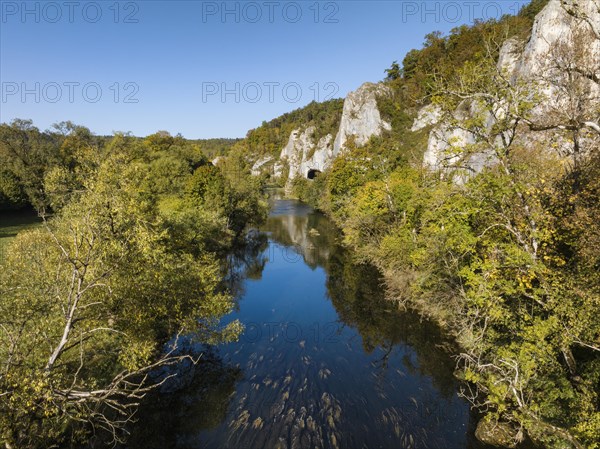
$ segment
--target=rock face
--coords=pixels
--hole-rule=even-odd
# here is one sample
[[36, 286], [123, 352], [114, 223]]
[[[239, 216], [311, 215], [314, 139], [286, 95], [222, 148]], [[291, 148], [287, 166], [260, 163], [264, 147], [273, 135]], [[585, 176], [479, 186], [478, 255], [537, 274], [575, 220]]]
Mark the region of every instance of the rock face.
[[436, 124], [440, 121], [442, 114], [440, 108], [430, 104], [424, 107], [419, 111], [418, 115], [413, 124], [411, 131], [414, 132], [418, 131], [428, 126]]
[[[525, 43], [513, 38], [506, 41], [501, 49], [497, 67], [506, 74], [513, 85], [519, 82], [536, 82], [544, 99], [534, 108], [532, 121], [542, 124], [548, 123], [547, 117], [552, 114], [556, 115], [568, 108], [568, 100], [558, 86], [561, 77], [566, 75], [556, 68], [559, 53], [575, 52], [583, 39], [590, 38], [585, 51], [590, 73], [600, 74], [600, 38], [595, 38], [591, 25], [600, 30], [600, 11], [592, 0], [583, 1], [566, 0], [566, 8], [577, 8], [588, 18], [587, 22], [576, 18], [569, 14], [561, 4], [561, 0], [551, 0], [536, 17], [529, 41]], [[464, 130], [452, 129], [444, 124], [440, 112], [431, 106], [426, 106], [420, 112], [413, 126], [413, 132], [429, 125], [436, 125], [431, 131], [427, 150], [424, 156], [424, 165], [435, 170], [451, 167], [460, 159], [458, 155], [447, 154], [450, 148], [465, 147], [475, 141], [474, 137]], [[462, 168], [475, 173], [494, 162], [493, 155], [474, 154], [466, 160], [460, 160]], [[544, 134], [528, 135], [526, 139], [531, 143], [541, 140], [553, 140], [559, 148], [562, 142], [556, 142], [556, 138], [551, 130]], [[462, 119], [475, 112], [469, 103], [463, 102], [454, 114], [455, 118]], [[600, 92], [599, 85], [590, 81], [589, 88], [591, 97], [600, 101]], [[488, 127], [493, 126], [494, 121], [490, 116], [486, 123]]]
[[505, 41], [500, 51], [498, 66], [499, 68], [507, 73], [512, 83], [516, 82], [517, 78], [520, 74], [518, 70], [523, 53], [523, 42], [516, 38], [511, 38]]
[[273, 157], [269, 156], [266, 156], [266, 157], [258, 159], [254, 164], [252, 168], [251, 169], [251, 173], [253, 176], [257, 176], [261, 174], [262, 170], [262, 168], [266, 166], [269, 162], [273, 161]]
[[[485, 167], [494, 163], [496, 157], [491, 153], [478, 153], [470, 154], [467, 158], [457, 150], [475, 144], [476, 140], [474, 136], [465, 129], [453, 128], [442, 122], [438, 123], [441, 117], [437, 109], [438, 115], [430, 114], [428, 124], [437, 124], [430, 133], [428, 141], [428, 147], [423, 158], [425, 166], [437, 170], [443, 169], [447, 167], [461, 167], [465, 173], [454, 177], [456, 183], [464, 183], [471, 173], [478, 173]], [[457, 119], [462, 120], [480, 113], [475, 104], [464, 101], [453, 114]], [[486, 121], [486, 125], [489, 130], [493, 124], [493, 118], [488, 113]], [[415, 122], [412, 129], [420, 129]]]
[[302, 132], [298, 129], [293, 131], [290, 136], [287, 144], [281, 152], [280, 159], [288, 162], [289, 166], [289, 179], [293, 179], [297, 176], [309, 177], [309, 173], [321, 172], [329, 166], [334, 157], [332, 141], [332, 136], [328, 134], [315, 142], [314, 136], [315, 130], [315, 126], [310, 126]]
[[365, 144], [374, 135], [380, 135], [383, 130], [390, 130], [392, 125], [382, 120], [377, 105], [377, 97], [386, 95], [390, 92], [387, 87], [382, 84], [365, 83], [360, 88], [355, 91], [350, 93], [344, 101], [343, 112], [340, 124], [340, 128], [336, 136], [333, 150], [335, 155], [339, 154], [350, 136], [353, 136], [356, 145], [360, 146]]
[[[291, 133], [287, 144], [282, 150], [279, 161], [289, 163], [289, 181], [299, 176], [311, 179], [315, 174], [328, 168], [336, 157], [343, 151], [349, 138], [353, 138], [356, 145], [365, 145], [371, 137], [380, 135], [384, 130], [390, 130], [391, 126], [381, 118], [377, 105], [377, 97], [388, 93], [388, 88], [382, 84], [365, 83], [355, 91], [350, 93], [345, 100], [339, 130], [334, 138], [330, 133], [317, 139], [315, 127], [311, 126], [304, 129], [296, 129]], [[281, 175], [281, 164], [275, 164], [275, 176]]]
[[[536, 16], [531, 38], [525, 47], [522, 55], [516, 66], [518, 73], [522, 76], [538, 76], [552, 64], [552, 49], [561, 44], [571, 44], [577, 39], [592, 32], [590, 24], [595, 24], [595, 29], [600, 30], [600, 6], [596, 0], [565, 0], [565, 6], [561, 5], [561, 0], [550, 0], [546, 7]], [[589, 23], [574, 17], [567, 12], [568, 9], [577, 10], [583, 15], [588, 17]], [[594, 44], [596, 56], [599, 56], [600, 42], [597, 38]], [[596, 70], [598, 67], [598, 59], [596, 59]]]

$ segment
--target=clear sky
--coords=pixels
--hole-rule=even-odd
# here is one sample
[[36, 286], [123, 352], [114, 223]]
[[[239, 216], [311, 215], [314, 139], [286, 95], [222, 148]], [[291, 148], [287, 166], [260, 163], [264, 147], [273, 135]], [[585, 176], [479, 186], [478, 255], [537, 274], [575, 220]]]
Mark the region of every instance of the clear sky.
[[41, 130], [66, 119], [88, 127], [97, 134], [110, 134], [114, 131], [128, 131], [141, 136], [160, 130], [183, 134], [187, 138], [240, 137], [263, 122], [312, 101], [344, 96], [366, 81], [380, 81], [393, 60], [401, 61], [409, 49], [420, 48], [426, 34], [438, 30], [444, 32], [476, 18], [497, 18], [503, 13], [514, 13], [527, 2], [522, 0], [478, 1], [261, 1], [72, 1], [68, 0], [29, 2], [0, 0], [0, 122], [8, 122], [16, 118], [30, 118]]

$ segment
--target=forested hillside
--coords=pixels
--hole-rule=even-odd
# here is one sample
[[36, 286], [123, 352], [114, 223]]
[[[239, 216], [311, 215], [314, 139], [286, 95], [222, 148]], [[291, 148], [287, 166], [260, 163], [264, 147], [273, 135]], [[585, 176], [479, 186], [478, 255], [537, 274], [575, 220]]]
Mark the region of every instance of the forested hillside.
[[[379, 110], [393, 128], [358, 149], [353, 144], [313, 181], [300, 177], [293, 180], [293, 193], [329, 214], [343, 229], [345, 242], [385, 272], [389, 297], [438, 321], [454, 334], [462, 350], [457, 357], [457, 375], [465, 381], [464, 395], [484, 414], [477, 436], [497, 444], [510, 445], [530, 439], [546, 447], [600, 448], [600, 254], [598, 247], [600, 233], [599, 136], [594, 127], [600, 110], [589, 83], [598, 83], [597, 74], [584, 70], [583, 51], [573, 53], [570, 65], [555, 66], [562, 72], [569, 71], [569, 84], [560, 84], [561, 91], [579, 105], [579, 115], [567, 120], [556, 113], [556, 124], [535, 125], [533, 111], [545, 99], [534, 83], [513, 85], [497, 65], [501, 45], [511, 36], [527, 40], [535, 16], [548, 2], [535, 0], [516, 16], [459, 27], [446, 36], [436, 33], [428, 34], [422, 49], [410, 51], [401, 64], [394, 62], [386, 72], [385, 82], [394, 94], [379, 99]], [[465, 179], [448, 170], [438, 171], [422, 167], [430, 126], [414, 133], [410, 129], [420, 107], [429, 104], [435, 105], [453, 126], [467, 131], [476, 138], [467, 147], [449, 143], [456, 165], [473, 153], [492, 154], [496, 162]], [[453, 114], [469, 98], [479, 98], [475, 112], [458, 119]], [[491, 128], [485, 122], [500, 101], [507, 111]], [[535, 133], [543, 128], [557, 131], [552, 138]]]
[[[41, 131], [29, 120], [17, 120], [10, 124], [0, 124], [0, 153], [3, 163], [0, 169], [0, 209], [17, 209], [27, 207], [37, 208], [48, 205], [49, 192], [45, 191], [44, 184], [47, 177], [51, 177], [53, 171], [78, 169], [74, 153], [85, 147], [94, 148], [94, 152], [101, 154], [105, 148], [113, 144], [114, 136], [94, 136], [86, 127], [67, 122], [61, 122], [48, 131]], [[172, 136], [162, 131], [145, 139], [132, 136], [123, 136], [129, 143], [154, 148], [159, 148], [164, 152], [172, 151], [190, 160], [194, 164], [205, 164], [210, 160], [225, 154], [240, 139], [211, 139], [187, 140], [180, 136]]]
[[191, 141], [191, 142], [198, 144], [203, 153], [211, 160], [219, 156], [223, 156], [227, 154], [230, 149], [238, 142], [242, 139], [213, 138], [211, 139], [200, 139]]
[[263, 122], [261, 126], [248, 132], [246, 138], [236, 144], [232, 149], [236, 153], [254, 157], [259, 156], [268, 156], [279, 157], [281, 150], [287, 142], [292, 130], [300, 127], [305, 128], [312, 125], [316, 127], [315, 135], [317, 139], [329, 133], [334, 134], [338, 128], [342, 111], [343, 99], [334, 99], [322, 103], [312, 102], [306, 106], [285, 114], [268, 122]]

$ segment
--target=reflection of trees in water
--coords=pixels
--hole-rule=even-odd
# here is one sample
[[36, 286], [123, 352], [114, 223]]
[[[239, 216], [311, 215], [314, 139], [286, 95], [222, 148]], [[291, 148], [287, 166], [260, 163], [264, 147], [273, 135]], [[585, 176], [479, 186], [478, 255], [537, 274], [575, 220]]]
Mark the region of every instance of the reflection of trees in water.
[[[319, 266], [324, 267], [327, 263], [331, 249], [340, 235], [339, 229], [334, 226], [332, 222], [319, 212], [312, 212], [295, 215], [272, 215], [268, 219], [264, 229], [274, 241], [286, 247], [293, 247], [295, 252], [302, 256], [306, 264], [313, 269]], [[287, 200], [288, 203], [293, 205], [293, 201]]]
[[166, 449], [182, 447], [194, 447], [193, 441], [198, 442], [197, 437], [200, 431], [215, 428], [225, 419], [231, 398], [235, 390], [236, 382], [242, 378], [242, 371], [238, 368], [227, 365], [210, 350], [205, 350], [198, 364], [180, 367], [178, 376], [166, 383], [164, 388], [148, 397], [138, 413], [138, 421], [133, 430], [130, 441], [127, 446], [130, 449]]
[[246, 237], [245, 244], [234, 248], [227, 256], [224, 262], [223, 268], [224, 276], [224, 287], [236, 298], [243, 296], [244, 290], [244, 283], [247, 279], [260, 280], [268, 258], [265, 252], [268, 247], [268, 238], [264, 233], [255, 231], [250, 231]]
[[[177, 375], [168, 381], [162, 388], [145, 399], [138, 413], [138, 421], [133, 428], [130, 440], [127, 445], [127, 449], [164, 449], [184, 447], [195, 447], [200, 444], [197, 436], [201, 431], [213, 429], [218, 426], [226, 419], [228, 407], [235, 391], [236, 383], [244, 376], [241, 369], [227, 364], [209, 347], [195, 348], [190, 344], [187, 351], [201, 354], [198, 364], [185, 363], [177, 366]], [[245, 244], [234, 248], [227, 256], [223, 264], [224, 287], [236, 298], [242, 297], [244, 292], [244, 282], [248, 279], [260, 279], [267, 260], [268, 237], [263, 233], [251, 232], [247, 235]], [[168, 375], [174, 373], [161, 373], [158, 375]]]
[[395, 345], [408, 345], [413, 349], [416, 356], [416, 364], [408, 357], [403, 361], [408, 371], [432, 377], [435, 386], [444, 394], [450, 395], [455, 391], [456, 383], [453, 373], [455, 364], [450, 355], [452, 344], [443, 334], [439, 327], [423, 319], [415, 312], [398, 310], [395, 303], [386, 299], [382, 278], [378, 270], [371, 265], [354, 263], [351, 253], [338, 245], [332, 251], [326, 270], [328, 275], [327, 282], [328, 293], [341, 321], [345, 324], [357, 329], [363, 340], [363, 348], [369, 353], [380, 347], [383, 354], [376, 364], [384, 372]]
[[[177, 375], [168, 381], [162, 388], [145, 399], [138, 413], [138, 420], [132, 430], [131, 437], [127, 445], [127, 449], [163, 449], [199, 446], [198, 434], [202, 431], [213, 429], [221, 424], [226, 418], [229, 405], [235, 391], [236, 384], [244, 375], [241, 369], [227, 364], [209, 347], [203, 347], [200, 351], [190, 344], [187, 351], [201, 354], [198, 364], [185, 363], [177, 366]], [[268, 239], [266, 234], [254, 231], [247, 234], [245, 243], [234, 248], [226, 257], [223, 264], [223, 287], [230, 292], [233, 297], [240, 298], [244, 293], [244, 282], [248, 279], [260, 279], [268, 258], [266, 251], [268, 247]], [[174, 373], [161, 373], [158, 375], [168, 375]]]
[[[341, 409], [356, 399], [359, 403], [362, 396], [336, 398], [329, 391], [330, 387], [318, 367], [307, 366], [306, 372], [296, 371], [295, 358], [288, 349], [275, 357], [287, 357], [290, 364], [280, 372], [274, 371], [247, 384], [236, 384], [242, 377], [241, 370], [225, 364], [211, 352], [203, 356], [198, 366], [188, 368], [171, 388], [177, 391], [155, 394], [140, 411], [140, 421], [135, 429], [129, 449], [158, 449], [204, 447], [199, 435], [203, 431], [215, 429], [215, 444], [222, 440], [219, 427], [228, 419], [225, 436], [233, 446], [274, 447], [284, 439], [293, 447], [336, 447], [327, 431], [333, 421], [336, 441], [347, 443], [339, 415]], [[420, 318], [416, 313], [399, 311], [393, 302], [386, 300], [380, 272], [371, 265], [355, 263], [350, 252], [339, 245], [340, 232], [325, 216], [311, 211], [298, 203], [288, 201], [283, 205], [289, 209], [271, 215], [264, 229], [273, 241], [301, 255], [309, 267], [323, 267], [327, 275], [328, 294], [341, 322], [357, 331], [362, 338], [364, 350], [378, 355], [373, 362], [374, 374], [380, 380], [383, 398], [391, 358], [400, 346], [407, 345], [411, 347], [403, 360], [405, 371], [430, 377], [437, 390], [447, 397], [453, 396], [457, 385], [453, 375], [454, 363], [447, 350], [451, 345], [438, 327]], [[260, 279], [269, 255], [266, 234], [251, 233], [251, 244], [228, 255], [227, 286], [235, 296], [242, 297], [245, 279]], [[362, 403], [362, 413], [373, 413], [372, 430], [379, 429], [381, 419], [400, 425], [407, 432], [418, 429], [411, 414], [402, 415], [402, 408], [386, 408], [380, 417], [377, 404], [371, 409]], [[420, 407], [428, 406], [433, 410], [444, 405], [433, 397], [430, 404], [420, 403]], [[480, 447], [473, 439], [471, 430], [467, 435], [469, 448]], [[341, 412], [343, 416], [353, 411], [351, 406]], [[299, 358], [305, 349], [294, 347]], [[382, 430], [382, 441], [392, 437]], [[424, 433], [421, 437], [425, 448], [428, 437]], [[253, 392], [256, 385], [260, 386], [260, 394]], [[235, 403], [230, 403], [231, 397], [238, 397]], [[426, 423], [422, 423], [422, 432], [426, 432]], [[303, 207], [297, 214], [293, 207]]]
[[[446, 337], [440, 327], [421, 317], [417, 312], [409, 310], [399, 310], [393, 302], [386, 298], [381, 274], [373, 265], [355, 263], [350, 252], [339, 245], [333, 245], [326, 268], [328, 294], [342, 323], [356, 329], [361, 336], [364, 350], [370, 353], [379, 347], [381, 355], [373, 363], [376, 377], [382, 381], [377, 384], [384, 386], [390, 357], [398, 346], [410, 346], [413, 350], [406, 353], [401, 360], [409, 373], [428, 376], [437, 390], [448, 398], [453, 397], [459, 384], [454, 375], [455, 362], [450, 355], [457, 349], [454, 343]], [[477, 440], [474, 435], [478, 417], [476, 411], [470, 411], [466, 436], [466, 449], [490, 449], [490, 447]], [[436, 399], [430, 405], [434, 411], [439, 404]], [[409, 355], [414, 354], [416, 361]]]
[[[379, 347], [384, 354], [375, 362], [382, 373], [386, 370], [388, 360], [397, 345], [407, 345], [413, 348], [416, 354], [416, 364], [408, 356], [404, 362], [408, 371], [430, 376], [442, 393], [449, 395], [456, 390], [456, 381], [453, 375], [455, 364], [450, 355], [452, 344], [443, 334], [440, 328], [422, 318], [415, 312], [398, 310], [394, 303], [386, 299], [385, 291], [379, 271], [373, 265], [356, 263], [350, 251], [342, 247], [339, 242], [340, 230], [321, 213], [302, 209], [302, 213], [295, 215], [277, 214], [270, 216], [265, 228], [275, 242], [285, 246], [295, 246], [310, 267], [322, 266], [327, 274], [327, 286], [328, 294], [342, 322], [358, 331], [362, 338], [365, 351], [372, 352]], [[298, 203], [287, 200], [287, 208], [306, 207]]]

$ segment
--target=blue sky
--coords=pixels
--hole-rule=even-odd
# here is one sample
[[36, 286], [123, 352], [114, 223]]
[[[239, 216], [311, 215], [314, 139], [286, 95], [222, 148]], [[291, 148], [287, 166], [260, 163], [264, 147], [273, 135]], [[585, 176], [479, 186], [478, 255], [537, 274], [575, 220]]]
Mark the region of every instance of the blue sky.
[[344, 96], [364, 82], [381, 80], [393, 60], [402, 60], [408, 50], [421, 47], [425, 34], [437, 30], [447, 32], [454, 27], [477, 18], [499, 17], [501, 13], [513, 13], [527, 2], [520, 0], [481, 1], [269, 1], [70, 1], [0, 1], [0, 123], [17, 118], [31, 118], [40, 129], [47, 129], [55, 122], [70, 120], [88, 127], [97, 134], [110, 134], [114, 131], [128, 131], [141, 136], [163, 129], [190, 138], [243, 137], [247, 131], [276, 116], [304, 105], [311, 101]]

